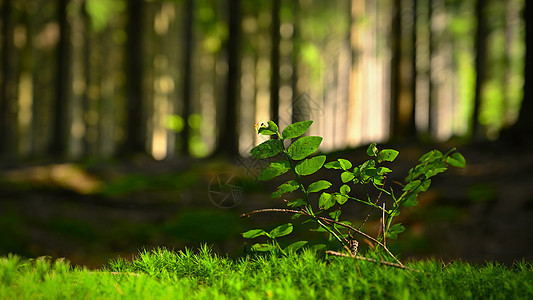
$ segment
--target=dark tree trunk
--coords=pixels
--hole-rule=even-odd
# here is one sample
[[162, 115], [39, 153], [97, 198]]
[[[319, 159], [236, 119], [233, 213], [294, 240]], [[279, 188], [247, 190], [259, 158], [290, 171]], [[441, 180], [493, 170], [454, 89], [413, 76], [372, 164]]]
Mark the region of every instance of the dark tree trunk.
[[[300, 46], [300, 9], [299, 0], [292, 0], [293, 6], [293, 30], [292, 43], [293, 45], [291, 61], [292, 65], [292, 76], [291, 80], [292, 92], [292, 116], [291, 114], [292, 123], [298, 122], [304, 120], [301, 115], [302, 110], [301, 107], [302, 107], [301, 103], [304, 99], [300, 99], [300, 91], [298, 87], [298, 70], [299, 66]], [[296, 101], [299, 99], [300, 101]]]
[[128, 14], [126, 51], [126, 74], [127, 111], [126, 137], [121, 150], [122, 154], [133, 154], [146, 153], [145, 140], [145, 118], [143, 112], [143, 37], [142, 39], [143, 31], [143, 0], [127, 0]]
[[429, 32], [428, 36], [429, 40], [429, 51], [428, 56], [429, 58], [427, 74], [428, 74], [428, 133], [430, 137], [436, 132], [437, 122], [434, 118], [436, 105], [435, 104], [435, 88], [434, 79], [432, 78], [433, 66], [431, 62], [435, 51], [436, 38], [434, 33], [432, 29], [432, 17], [434, 16], [434, 12], [435, 0], [429, 0], [428, 7], [428, 20]]
[[[415, 56], [415, 29], [414, 20], [416, 13], [413, 0], [394, 1], [393, 12], [391, 36], [392, 59], [391, 60], [391, 128], [392, 137], [397, 139], [416, 138], [416, 130], [414, 124], [414, 111], [415, 103], [414, 98], [415, 90], [414, 79], [416, 71]], [[412, 18], [405, 13], [412, 13]]]
[[186, 12], [184, 28], [185, 32], [184, 39], [184, 45], [185, 47], [184, 52], [183, 95], [182, 93], [183, 101], [183, 111], [182, 111], [184, 122], [184, 126], [181, 135], [181, 154], [188, 157], [190, 154], [189, 146], [190, 136], [190, 128], [188, 124], [188, 119], [191, 113], [192, 93], [192, 61], [194, 41], [193, 40], [194, 5], [194, 0], [187, 0], [186, 5]]
[[225, 114], [221, 119], [224, 121], [220, 125], [220, 134], [217, 147], [215, 154], [231, 157], [238, 154], [238, 141], [239, 137], [237, 124], [239, 124], [238, 119], [238, 106], [240, 95], [240, 63], [241, 13], [240, 0], [229, 0], [229, 36], [227, 41], [228, 69], [224, 104]]
[[15, 100], [15, 87], [13, 77], [13, 47], [12, 43], [13, 39], [12, 12], [11, 0], [4, 0], [1, 9], [2, 37], [2, 44], [1, 48], [2, 52], [1, 59], [1, 69], [0, 100], [0, 156], [7, 154], [10, 150], [10, 144], [13, 144], [14, 130], [13, 125], [15, 121], [15, 117], [12, 110], [13, 104]]
[[272, 0], [272, 10], [271, 14], [272, 18], [271, 31], [272, 44], [271, 53], [271, 73], [270, 90], [271, 120], [278, 124], [279, 122], [279, 99], [280, 77], [279, 73], [280, 63], [280, 17], [280, 0]]
[[61, 157], [66, 154], [68, 145], [67, 144], [68, 123], [69, 117], [67, 113], [68, 91], [70, 86], [69, 82], [70, 76], [69, 72], [70, 50], [70, 32], [67, 17], [67, 10], [68, 0], [58, 0], [58, 20], [60, 33], [59, 42], [57, 48], [56, 87], [56, 101], [54, 107], [54, 112], [51, 141], [49, 149], [49, 155], [57, 157]]
[[412, 100], [412, 109], [410, 117], [407, 126], [407, 130], [406, 134], [413, 138], [417, 138], [416, 117], [416, 102], [417, 104], [416, 91], [417, 86], [416, 84], [417, 62], [416, 40], [417, 36], [416, 34], [417, 30], [417, 12], [418, 0], [412, 0], [412, 16], [411, 41], [411, 78], [410, 87]]
[[479, 116], [481, 103], [482, 89], [485, 77], [486, 49], [487, 28], [486, 23], [485, 12], [486, 0], [477, 0], [476, 7], [476, 14], [478, 22], [475, 42], [476, 56], [475, 60], [476, 76], [474, 104], [473, 112], [471, 118], [471, 123], [472, 137], [476, 139], [480, 138], [482, 134], [481, 129], [482, 129], [479, 122]]
[[[90, 46], [92, 30], [91, 21], [87, 11], [87, 4], [86, 0], [84, 0], [82, 5], [81, 16], [83, 18], [84, 30], [85, 32], [83, 40], [83, 68], [85, 84], [86, 87], [89, 87], [90, 83]], [[91, 145], [90, 134], [89, 115], [90, 109], [89, 98], [86, 90], [82, 97], [82, 106], [84, 113], [83, 117], [84, 119], [85, 132], [83, 140], [83, 151], [85, 155], [90, 156], [95, 154], [95, 151], [93, 151], [94, 145]]]
[[[531, 136], [533, 129], [533, 102], [531, 99], [532, 95], [533, 83], [531, 79], [532, 74], [531, 71], [533, 67], [532, 62], [532, 56], [533, 48], [526, 42], [524, 77], [524, 87], [522, 103], [518, 119], [513, 129], [518, 131], [523, 134]], [[524, 21], [526, 25], [525, 38], [526, 41], [531, 41], [533, 36], [533, 3], [524, 0]]]

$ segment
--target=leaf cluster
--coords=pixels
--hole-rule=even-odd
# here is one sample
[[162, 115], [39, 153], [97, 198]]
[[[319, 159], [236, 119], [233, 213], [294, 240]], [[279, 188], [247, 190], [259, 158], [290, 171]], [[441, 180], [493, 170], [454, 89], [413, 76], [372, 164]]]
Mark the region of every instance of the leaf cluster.
[[[294, 218], [302, 216], [308, 217], [305, 222], [317, 223], [318, 227], [315, 231], [328, 233], [329, 239], [336, 239], [341, 247], [355, 256], [357, 249], [353, 248], [356, 234], [374, 243], [374, 249], [382, 251], [399, 262], [386, 247], [386, 239], [396, 238], [406, 228], [400, 223], [393, 224], [393, 218], [399, 215], [400, 208], [418, 205], [418, 195], [429, 188], [432, 177], [447, 170], [448, 166], [465, 167], [465, 158], [453, 149], [444, 154], [435, 149], [423, 155], [415, 166], [411, 168], [399, 194], [395, 192], [392, 185], [387, 182], [387, 175], [393, 171], [384, 165], [393, 162], [400, 153], [395, 149], [379, 149], [375, 143], [370, 144], [366, 152], [369, 158], [357, 166], [343, 157], [327, 163], [325, 155], [312, 156], [319, 148], [323, 137], [315, 136], [303, 136], [314, 121], [303, 121], [289, 125], [280, 133], [278, 126], [270, 120], [267, 124], [256, 125], [257, 133], [274, 137], [253, 148], [250, 153], [254, 158], [261, 159], [280, 157], [267, 165], [258, 176], [258, 180], [266, 181], [291, 171], [294, 178], [280, 185], [271, 195], [272, 199], [281, 198], [284, 194], [298, 192], [302, 196], [292, 200], [284, 200], [289, 209], [268, 209], [253, 211], [245, 216], [258, 212], [277, 211], [292, 213]], [[373, 209], [379, 209], [382, 214], [382, 228], [380, 236], [374, 238], [360, 230], [362, 225], [355, 229], [350, 222], [340, 220], [341, 210], [348, 202], [370, 207], [367, 219]], [[271, 243], [258, 243], [252, 246], [252, 250], [261, 251], [280, 251], [285, 255], [290, 251], [298, 250], [308, 242], [300, 240], [283, 249], [278, 245], [277, 238], [291, 234], [293, 227], [292, 222], [278, 226], [268, 232], [262, 229], [253, 229], [242, 234], [246, 238], [269, 237]], [[343, 184], [337, 191], [328, 191], [332, 186], [331, 182], [321, 179], [306, 185], [302, 184], [302, 177], [313, 174], [322, 168], [341, 171], [340, 178]], [[361, 197], [354, 197], [351, 186], [362, 185], [366, 194]], [[380, 195], [388, 195], [392, 200], [392, 207], [387, 209]], [[377, 199], [371, 199], [369, 189], [373, 188], [379, 192]], [[310, 196], [313, 193], [319, 193], [318, 202], [312, 203]], [[287, 140], [292, 140], [289, 146], [285, 146]]]

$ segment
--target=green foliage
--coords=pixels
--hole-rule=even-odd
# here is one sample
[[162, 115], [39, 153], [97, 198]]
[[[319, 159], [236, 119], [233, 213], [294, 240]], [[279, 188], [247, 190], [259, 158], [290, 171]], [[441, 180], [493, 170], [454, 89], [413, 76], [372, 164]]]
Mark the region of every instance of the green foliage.
[[293, 252], [306, 245], [305, 241], [292, 243], [286, 257], [268, 255], [243, 257], [234, 260], [216, 255], [206, 245], [195, 251], [188, 249], [176, 252], [163, 249], [144, 250], [130, 260], [119, 258], [111, 261], [104, 267], [92, 270], [72, 266], [67, 260], [46, 258], [26, 259], [13, 255], [0, 258], [0, 299], [244, 299], [421, 299], [531, 299], [533, 295], [533, 272], [531, 263], [519, 262], [511, 268], [495, 263], [488, 263], [482, 266], [475, 266], [460, 262], [455, 262], [446, 266], [436, 261], [410, 263], [409, 267], [419, 270], [415, 272], [392, 268], [380, 268], [373, 262], [337, 257], [325, 260], [318, 256], [316, 252], [305, 248], [297, 254]]
[[[292, 213], [294, 218], [301, 216], [307, 217], [306, 222], [315, 222], [318, 226], [317, 232], [326, 232], [330, 239], [337, 240], [340, 247], [355, 255], [355, 250], [351, 250], [353, 235], [358, 234], [374, 243], [374, 249], [380, 254], [398, 261], [386, 247], [385, 239], [394, 239], [406, 229], [399, 223], [393, 224], [394, 217], [398, 216], [402, 207], [417, 206], [419, 194], [430, 188], [432, 177], [447, 170], [449, 166], [464, 167], [466, 162], [464, 157], [453, 149], [444, 154], [437, 150], [431, 151], [420, 157], [418, 164], [410, 169], [404, 185], [399, 188], [402, 194], [395, 194], [393, 187], [387, 180], [387, 176], [392, 170], [381, 164], [394, 162], [400, 152], [392, 149], [381, 149], [373, 142], [366, 150], [369, 159], [356, 166], [348, 160], [342, 158], [326, 163], [326, 155], [310, 156], [318, 150], [323, 137], [313, 136], [300, 137], [311, 127], [312, 121], [297, 122], [286, 127], [280, 134], [278, 126], [274, 122], [270, 121], [260, 126], [256, 125], [257, 133], [275, 136], [250, 150], [252, 156], [258, 159], [270, 158], [282, 153], [284, 158], [271, 163], [262, 170], [258, 177], [261, 181], [269, 180], [290, 171], [295, 178], [280, 185], [271, 195], [272, 199], [280, 198], [285, 194], [300, 191], [303, 197], [285, 202], [290, 209], [273, 210]], [[349, 222], [340, 220], [341, 210], [350, 199], [350, 204], [363, 205], [380, 210], [383, 216], [381, 235], [375, 238], [355, 228]], [[272, 243], [255, 244], [251, 249], [258, 251], [279, 251], [286, 256], [288, 248], [282, 249], [276, 239], [292, 232], [293, 225], [289, 223], [275, 228], [269, 232], [259, 229], [250, 230], [242, 234], [246, 238], [256, 238], [265, 235]], [[328, 191], [332, 185], [329, 181], [319, 180], [311, 183], [306, 187], [302, 184], [301, 177], [313, 174], [323, 167], [341, 171], [340, 178], [344, 184], [336, 191]], [[351, 185], [362, 185], [366, 194], [362, 197], [353, 197]], [[370, 194], [370, 188], [377, 190], [380, 196], [372, 201]], [[391, 207], [386, 207], [385, 200], [380, 199], [382, 194], [390, 197]], [[310, 193], [321, 193], [316, 203], [310, 199]], [[295, 139], [287, 148], [285, 143], [290, 139]], [[301, 247], [291, 246], [291, 251]], [[265, 209], [255, 212], [273, 211]], [[300, 241], [302, 246], [304, 241]]]
[[125, 8], [126, 2], [122, 0], [86, 0], [86, 9], [91, 21], [93, 27], [96, 32], [100, 32], [106, 28], [109, 22], [114, 16], [123, 12]]

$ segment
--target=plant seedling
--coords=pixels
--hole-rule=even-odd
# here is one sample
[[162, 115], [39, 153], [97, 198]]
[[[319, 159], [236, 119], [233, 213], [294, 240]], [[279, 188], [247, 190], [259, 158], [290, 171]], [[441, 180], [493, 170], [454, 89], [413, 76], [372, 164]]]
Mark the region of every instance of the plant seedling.
[[[387, 182], [387, 175], [392, 170], [382, 165], [385, 162], [393, 162], [400, 153], [393, 149], [379, 149], [374, 142], [366, 150], [369, 159], [356, 166], [346, 159], [342, 158], [326, 163], [326, 155], [312, 155], [318, 150], [323, 138], [318, 136], [302, 136], [314, 122], [309, 120], [288, 125], [280, 134], [278, 125], [271, 121], [256, 127], [257, 134], [275, 136], [250, 150], [250, 154], [256, 159], [268, 159], [278, 156], [282, 157], [268, 164], [258, 175], [258, 180], [267, 181], [288, 172], [292, 173], [294, 178], [280, 185], [271, 195], [271, 199], [277, 199], [287, 193], [299, 192], [301, 196], [294, 200], [285, 201], [288, 208], [256, 210], [242, 215], [247, 216], [261, 212], [281, 212], [293, 214], [293, 219], [302, 216], [307, 218], [306, 222], [315, 222], [319, 227], [314, 231], [325, 232], [353, 257], [357, 254], [357, 241], [353, 235], [359, 235], [374, 243], [374, 249], [381, 254], [387, 255], [401, 265], [399, 261], [386, 246], [386, 239], [394, 239], [406, 229], [401, 223], [393, 223], [394, 217], [398, 216], [402, 207], [414, 206], [418, 204], [417, 199], [420, 193], [426, 191], [430, 186], [432, 177], [447, 170], [448, 166], [465, 167], [465, 158], [453, 148], [444, 154], [437, 150], [433, 150], [420, 157], [418, 164], [411, 168], [399, 194], [395, 193], [392, 186]], [[382, 229], [380, 235], [374, 238], [360, 229], [371, 212], [359, 227], [355, 228], [350, 222], [340, 220], [342, 207], [349, 203], [363, 205], [382, 212]], [[271, 239], [271, 243], [257, 243], [252, 246], [253, 251], [280, 251], [284, 256], [289, 251], [295, 251], [306, 245], [308, 241], [298, 241], [284, 248], [280, 247], [277, 238], [289, 235], [293, 230], [292, 222], [278, 226], [268, 232], [262, 229], [253, 229], [241, 234], [246, 238], [255, 238], [263, 235]], [[302, 184], [302, 177], [313, 174], [323, 167], [341, 171], [340, 178], [343, 184], [336, 192], [328, 192], [332, 185], [329, 181], [321, 179], [306, 185]], [[364, 197], [354, 197], [350, 185], [361, 185], [365, 193]], [[387, 208], [384, 201], [380, 202], [382, 194], [391, 197], [393, 207]], [[372, 202], [369, 188], [377, 189], [379, 196]], [[319, 193], [318, 201], [310, 201], [311, 193]], [[295, 139], [287, 148], [285, 141]]]

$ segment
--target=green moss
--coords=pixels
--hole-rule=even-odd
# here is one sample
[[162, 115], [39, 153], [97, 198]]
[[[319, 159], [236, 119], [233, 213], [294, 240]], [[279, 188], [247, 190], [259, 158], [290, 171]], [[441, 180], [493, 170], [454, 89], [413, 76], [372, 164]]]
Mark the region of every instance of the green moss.
[[343, 298], [364, 299], [505, 299], [527, 299], [533, 297], [533, 272], [531, 263], [521, 262], [510, 268], [493, 262], [479, 267], [458, 261], [444, 268], [439, 262], [433, 261], [412, 262], [408, 266], [420, 272], [389, 267], [371, 262], [338, 257], [324, 259], [317, 257], [316, 253], [308, 250], [285, 257], [271, 255], [246, 257], [233, 260], [213, 254], [208, 247], [202, 246], [196, 254], [190, 250], [175, 252], [162, 249], [143, 251], [131, 261], [120, 259], [112, 260], [105, 267], [91, 271], [81, 268], [74, 268], [66, 261], [43, 258], [30, 260], [11, 255], [0, 259], [0, 298], [19, 299], [41, 299], [82, 298], [113, 299], [117, 298], [138, 299], [234, 299], [239, 298], [264, 299], [339, 299]]

